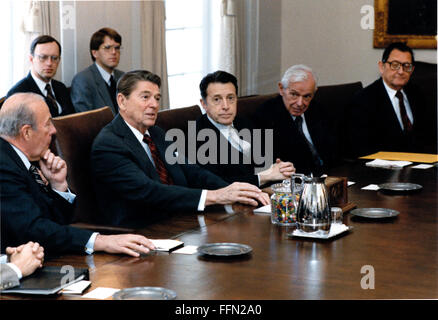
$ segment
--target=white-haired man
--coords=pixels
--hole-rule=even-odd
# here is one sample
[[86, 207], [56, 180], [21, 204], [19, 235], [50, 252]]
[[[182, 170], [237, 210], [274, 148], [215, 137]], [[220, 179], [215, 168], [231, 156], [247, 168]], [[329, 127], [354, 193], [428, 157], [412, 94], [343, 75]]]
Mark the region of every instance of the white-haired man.
[[285, 161], [293, 162], [297, 172], [318, 174], [332, 162], [333, 148], [335, 142], [331, 134], [324, 109], [316, 103], [312, 102], [317, 88], [317, 78], [310, 67], [303, 65], [295, 65], [287, 69], [278, 85], [279, 95], [267, 101], [259, 107], [256, 113], [257, 127], [274, 130], [274, 140], [273, 151], [274, 159], [279, 158]]

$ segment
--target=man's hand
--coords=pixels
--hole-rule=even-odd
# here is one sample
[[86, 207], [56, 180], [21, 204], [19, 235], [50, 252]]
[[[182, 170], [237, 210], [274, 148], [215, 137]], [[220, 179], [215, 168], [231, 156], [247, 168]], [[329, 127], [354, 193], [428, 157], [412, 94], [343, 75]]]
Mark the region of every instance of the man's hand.
[[221, 204], [222, 205], [237, 203], [237, 202], [248, 205], [257, 206], [259, 201], [262, 205], [266, 205], [270, 203], [270, 200], [268, 194], [264, 193], [257, 187], [248, 183], [236, 182], [224, 188], [216, 190], [208, 190], [205, 205]]
[[26, 244], [22, 245], [18, 247], [10, 247], [6, 248], [6, 252], [10, 257], [10, 262], [17, 266], [20, 270], [23, 277], [27, 276], [33, 273], [37, 268], [41, 268], [43, 263], [44, 255], [44, 248], [38, 244], [30, 241]]
[[98, 234], [96, 238], [94, 246], [94, 251], [104, 251], [108, 253], [121, 253], [129, 255], [135, 257], [139, 257], [141, 253], [147, 254], [150, 250], [154, 250], [156, 248], [151, 241], [145, 237], [141, 235], [130, 234], [112, 235], [102, 235]]
[[276, 163], [274, 164], [268, 169], [264, 171], [259, 173], [260, 181], [260, 185], [262, 185], [268, 182], [273, 181], [283, 180], [291, 177], [291, 176], [296, 170], [292, 162], [284, 162], [279, 159], [276, 159]]
[[59, 191], [64, 192], [68, 190], [68, 185], [66, 180], [67, 172], [67, 166], [65, 161], [59, 157], [54, 155], [48, 148], [43, 155], [39, 162], [40, 167], [43, 175], [50, 183], [52, 188]]

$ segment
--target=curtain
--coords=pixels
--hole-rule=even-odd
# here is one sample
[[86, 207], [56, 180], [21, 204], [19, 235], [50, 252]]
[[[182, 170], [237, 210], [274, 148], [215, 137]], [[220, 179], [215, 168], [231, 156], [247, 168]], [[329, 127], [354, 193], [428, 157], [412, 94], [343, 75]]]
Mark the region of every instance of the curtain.
[[165, 6], [164, 1], [142, 1], [141, 4], [141, 55], [141, 65], [146, 69], [160, 76], [162, 81], [161, 90], [162, 99], [161, 102], [162, 109], [168, 109], [169, 107], [168, 80], [167, 69], [166, 46], [165, 39]]

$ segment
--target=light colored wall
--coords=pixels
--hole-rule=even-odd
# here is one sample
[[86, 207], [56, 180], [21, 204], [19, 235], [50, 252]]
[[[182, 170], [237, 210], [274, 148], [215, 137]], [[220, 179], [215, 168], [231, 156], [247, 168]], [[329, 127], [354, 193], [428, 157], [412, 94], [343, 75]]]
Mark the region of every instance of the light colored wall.
[[[365, 86], [379, 77], [377, 63], [383, 53], [383, 49], [373, 49], [373, 30], [362, 30], [360, 22], [363, 15], [360, 11], [363, 5], [374, 5], [374, 0], [282, 0], [281, 19], [281, 66], [282, 74], [291, 65], [302, 63], [307, 64], [315, 70], [318, 76], [320, 85], [361, 81]], [[437, 63], [437, 50], [414, 49], [416, 60]]]

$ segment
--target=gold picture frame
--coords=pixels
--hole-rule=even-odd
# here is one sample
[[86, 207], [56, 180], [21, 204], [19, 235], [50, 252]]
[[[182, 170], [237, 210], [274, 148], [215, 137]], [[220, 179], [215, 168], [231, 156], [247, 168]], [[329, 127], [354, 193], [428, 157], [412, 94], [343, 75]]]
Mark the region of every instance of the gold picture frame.
[[374, 48], [386, 48], [390, 43], [399, 41], [405, 43], [412, 48], [429, 49], [437, 49], [437, 35], [399, 34], [389, 34], [388, 29], [389, 3], [392, 0], [374, 0], [375, 21], [375, 25], [373, 38], [373, 42]]

